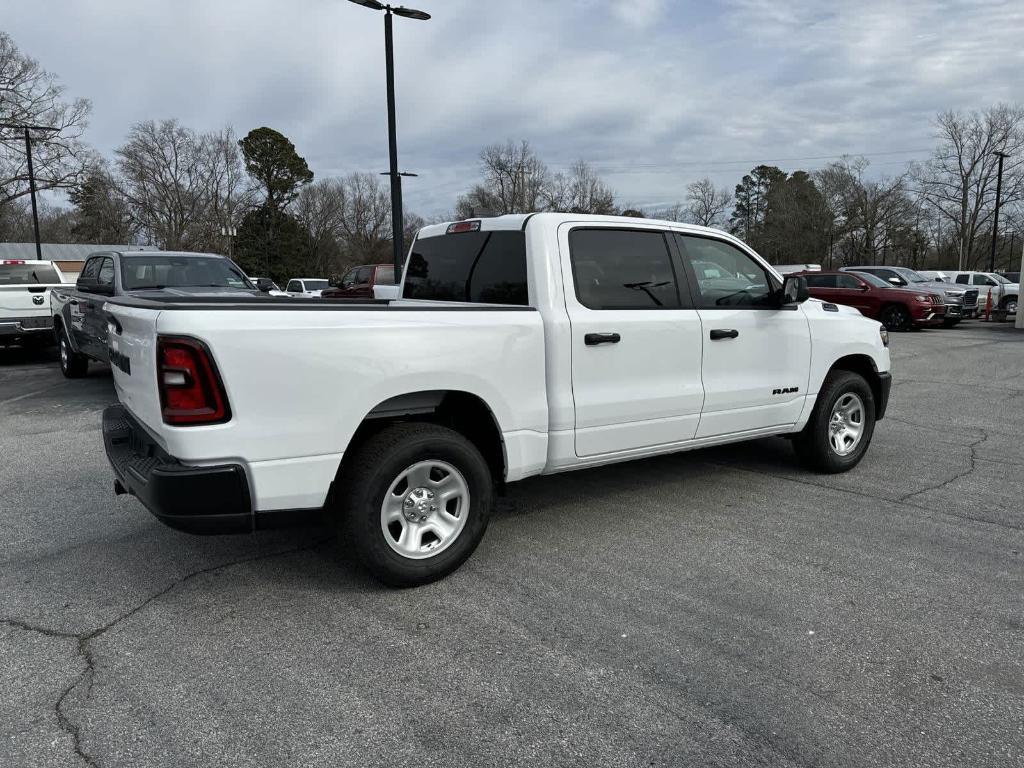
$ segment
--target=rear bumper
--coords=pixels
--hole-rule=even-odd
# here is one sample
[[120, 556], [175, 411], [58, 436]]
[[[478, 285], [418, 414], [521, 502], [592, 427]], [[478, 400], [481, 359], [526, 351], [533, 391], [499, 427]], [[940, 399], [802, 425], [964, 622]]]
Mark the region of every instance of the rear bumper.
[[207, 467], [187, 467], [166, 453], [150, 439], [121, 405], [113, 405], [104, 409], [102, 427], [105, 450], [122, 490], [138, 498], [153, 515], [170, 527], [192, 533], [244, 533], [253, 531], [253, 515], [244, 467], [237, 465], [224, 465]]
[[50, 315], [44, 316], [34, 316], [10, 318], [3, 318], [0, 322], [0, 336], [8, 340], [12, 337], [44, 337], [53, 333], [53, 321]]
[[875, 407], [875, 418], [877, 422], [884, 418], [887, 408], [889, 400], [892, 383], [892, 377], [890, 372], [882, 372], [878, 374], [879, 387]]

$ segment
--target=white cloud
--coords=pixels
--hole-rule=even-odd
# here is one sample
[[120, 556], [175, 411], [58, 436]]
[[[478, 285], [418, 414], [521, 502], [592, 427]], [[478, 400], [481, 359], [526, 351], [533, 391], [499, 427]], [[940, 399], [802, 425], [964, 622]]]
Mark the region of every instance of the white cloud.
[[[395, 19], [401, 165], [422, 175], [405, 186], [410, 207], [429, 215], [452, 208], [456, 194], [474, 182], [479, 148], [490, 141], [527, 137], [556, 168], [583, 156], [605, 171], [624, 201], [646, 204], [679, 198], [688, 182], [708, 173], [720, 184], [733, 184], [755, 162], [847, 153], [882, 153], [930, 146], [930, 120], [939, 109], [981, 107], [998, 100], [1024, 101], [1020, 51], [1024, 25], [1016, 3], [921, 0], [820, 3], [816, 0], [731, 0], [723, 4], [668, 3], [663, 0], [525, 0], [516, 4], [418, 0], [434, 17], [429, 23]], [[382, 17], [340, 0], [266, 0], [170, 1], [86, 0], [61, 5], [61, 13], [40, 14], [33, 6], [2, 0], [4, 25], [23, 49], [60, 75], [70, 94], [92, 97], [96, 105], [89, 139], [107, 154], [120, 143], [132, 122], [174, 115], [199, 130], [232, 123], [240, 133], [267, 123], [291, 137], [319, 175], [386, 168]], [[892, 174], [910, 154], [876, 156], [875, 171]], [[793, 160], [783, 167], [816, 167], [826, 160]]]

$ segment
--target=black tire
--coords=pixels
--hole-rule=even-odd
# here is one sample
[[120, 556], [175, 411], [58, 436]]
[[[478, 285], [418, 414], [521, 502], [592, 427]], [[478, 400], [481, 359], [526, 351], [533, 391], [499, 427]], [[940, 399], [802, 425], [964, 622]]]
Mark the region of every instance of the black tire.
[[[844, 370], [834, 370], [827, 376], [819, 393], [814, 409], [806, 426], [794, 439], [793, 444], [798, 456], [807, 467], [817, 472], [830, 474], [848, 471], [859, 463], [870, 444], [875, 424], [875, 402], [871, 388], [862, 375]], [[838, 402], [849, 395], [853, 395], [860, 399], [863, 408], [861, 436], [852, 451], [844, 455], [837, 452], [830, 439], [833, 410]]]
[[[494, 487], [490, 468], [476, 446], [460, 433], [442, 426], [428, 423], [401, 423], [388, 426], [362, 443], [340, 471], [337, 486], [339, 493], [337, 522], [342, 546], [348, 541], [355, 545], [356, 554], [370, 573], [384, 584], [395, 587], [412, 587], [433, 582], [451, 573], [470, 557], [484, 535], [493, 504]], [[455, 468], [468, 485], [469, 503], [463, 513], [468, 515], [454, 539], [436, 555], [415, 559], [402, 555], [389, 544], [382, 523], [382, 505], [391, 486], [412, 465], [426, 461], [441, 461]]]
[[909, 330], [912, 326], [912, 321], [910, 313], [903, 305], [897, 304], [892, 304], [885, 307], [881, 314], [880, 320], [887, 330], [896, 331]]
[[1000, 309], [1001, 309], [1009, 313], [1016, 313], [1017, 309], [1017, 296], [1008, 296], [1003, 299], [1000, 304]]
[[74, 352], [67, 337], [67, 331], [62, 328], [59, 333], [58, 341], [60, 366], [63, 375], [67, 378], [81, 378], [87, 375], [88, 367], [88, 358], [81, 354]]

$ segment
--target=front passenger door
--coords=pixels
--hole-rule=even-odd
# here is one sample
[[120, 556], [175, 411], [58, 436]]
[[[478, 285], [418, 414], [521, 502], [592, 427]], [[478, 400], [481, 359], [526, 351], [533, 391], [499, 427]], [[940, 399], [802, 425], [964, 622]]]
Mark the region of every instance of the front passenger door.
[[780, 287], [777, 281], [755, 257], [731, 242], [713, 236], [677, 234], [676, 238], [693, 288], [693, 298], [703, 325], [702, 379], [705, 393], [704, 404], [696, 436], [700, 438], [794, 425], [800, 417], [807, 392], [811, 353], [809, 324], [799, 304], [778, 308], [773, 296]]
[[106, 256], [100, 261], [95, 282], [83, 295], [84, 307], [83, 335], [87, 346], [84, 351], [90, 356], [103, 362], [108, 359], [107, 341], [108, 327], [103, 307], [108, 297], [113, 294], [114, 284], [114, 269], [113, 258]]

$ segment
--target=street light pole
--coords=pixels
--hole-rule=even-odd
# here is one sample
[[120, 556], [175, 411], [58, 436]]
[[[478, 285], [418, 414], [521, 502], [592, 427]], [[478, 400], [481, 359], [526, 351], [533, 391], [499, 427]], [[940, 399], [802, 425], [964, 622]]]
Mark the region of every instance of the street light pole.
[[392, 204], [393, 258], [397, 285], [401, 282], [401, 273], [403, 262], [403, 212], [401, 179], [398, 173], [396, 115], [394, 84], [393, 39], [391, 8], [387, 7], [385, 15], [385, 42], [388, 122], [389, 142], [389, 170]]
[[994, 272], [995, 266], [995, 260], [998, 231], [998, 227], [1001, 197], [1001, 185], [1004, 159], [1009, 156], [1005, 153], [997, 150], [994, 154], [998, 157], [997, 185], [992, 237], [989, 267], [989, 272]]
[[385, 10], [385, 47], [387, 102], [389, 145], [389, 171], [392, 208], [393, 242], [393, 257], [396, 284], [400, 283], [404, 261], [404, 228], [401, 175], [398, 170], [393, 41], [393, 14], [417, 20], [429, 20], [430, 15], [422, 11], [401, 6], [393, 7], [374, 0], [350, 0], [350, 2], [375, 10]]

